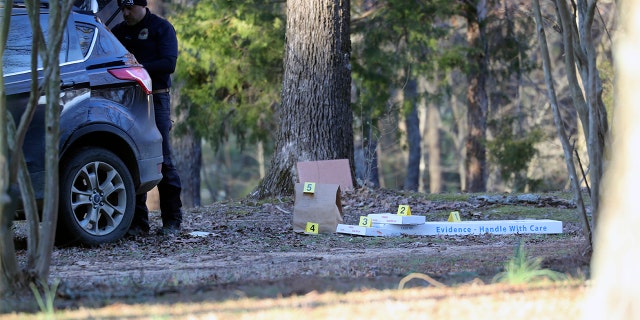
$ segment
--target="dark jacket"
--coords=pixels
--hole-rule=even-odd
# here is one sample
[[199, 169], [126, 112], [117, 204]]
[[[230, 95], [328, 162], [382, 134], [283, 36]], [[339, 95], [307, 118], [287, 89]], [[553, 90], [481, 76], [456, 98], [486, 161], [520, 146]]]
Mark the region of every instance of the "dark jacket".
[[171, 80], [170, 76], [175, 70], [178, 53], [178, 46], [175, 29], [168, 21], [150, 12], [148, 8], [145, 17], [137, 24], [133, 26], [129, 26], [123, 21], [111, 29], [113, 33], [144, 67], [150, 75], [152, 80], [153, 90], [171, 88]]

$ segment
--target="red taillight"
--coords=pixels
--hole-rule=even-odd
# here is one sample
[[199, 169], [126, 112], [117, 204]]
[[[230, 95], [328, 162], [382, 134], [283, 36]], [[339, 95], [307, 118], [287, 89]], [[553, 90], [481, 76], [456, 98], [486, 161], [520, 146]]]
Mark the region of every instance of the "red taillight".
[[112, 75], [119, 79], [124, 80], [133, 80], [137, 82], [144, 90], [146, 94], [151, 94], [152, 88], [152, 82], [150, 77], [146, 70], [142, 67], [125, 67], [127, 68], [111, 69], [108, 70]]

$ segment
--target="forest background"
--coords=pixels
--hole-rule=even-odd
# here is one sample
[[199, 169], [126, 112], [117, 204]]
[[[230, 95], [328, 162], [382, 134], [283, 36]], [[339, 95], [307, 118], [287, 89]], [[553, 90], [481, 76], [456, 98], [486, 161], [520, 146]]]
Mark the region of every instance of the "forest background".
[[[480, 191], [503, 192], [537, 192], [569, 189], [569, 179], [546, 90], [533, 13], [529, 3], [509, 0], [485, 2], [480, 53], [469, 44], [467, 20], [459, 6], [447, 1], [364, 0], [351, 2], [351, 54], [353, 127], [355, 148], [354, 161], [357, 182], [361, 185], [435, 193], [467, 191], [467, 141], [470, 125], [467, 115], [470, 85], [467, 76], [479, 68], [469, 56], [479, 54], [486, 63], [482, 74], [487, 102], [485, 131], [482, 143], [486, 149], [486, 162]], [[264, 176], [273, 151], [277, 120], [275, 113], [281, 97], [285, 38], [286, 2], [257, 0], [245, 1], [210, 0], [165, 2], [149, 0], [150, 9], [170, 20], [175, 26], [179, 40], [180, 52], [172, 93], [176, 121], [172, 141], [177, 164], [183, 181], [183, 201], [186, 207], [205, 205], [215, 201], [244, 197], [256, 187]], [[572, 102], [564, 65], [561, 32], [552, 2], [542, 1], [541, 5], [551, 54], [553, 78], [564, 123], [586, 186], [589, 164], [583, 130]], [[614, 1], [599, 1], [593, 26], [605, 106], [611, 106], [613, 97], [612, 45], [616, 27]]]

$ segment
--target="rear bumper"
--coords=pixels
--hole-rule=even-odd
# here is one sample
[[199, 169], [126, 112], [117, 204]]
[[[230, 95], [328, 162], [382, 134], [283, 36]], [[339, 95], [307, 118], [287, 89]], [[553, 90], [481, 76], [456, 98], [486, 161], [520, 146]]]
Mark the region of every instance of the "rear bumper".
[[132, 114], [135, 119], [135, 125], [128, 130], [129, 135], [133, 137], [137, 146], [138, 154], [137, 162], [139, 175], [139, 184], [136, 193], [141, 194], [148, 192], [158, 184], [162, 178], [162, 166], [163, 160], [162, 137], [156, 126], [152, 95], [143, 94], [141, 90], [137, 90], [135, 98], [136, 103], [131, 107]]
[[146, 193], [152, 189], [161, 181], [162, 177], [161, 169], [163, 160], [162, 156], [138, 161], [139, 170], [140, 174], [140, 184], [136, 192], [138, 194]]

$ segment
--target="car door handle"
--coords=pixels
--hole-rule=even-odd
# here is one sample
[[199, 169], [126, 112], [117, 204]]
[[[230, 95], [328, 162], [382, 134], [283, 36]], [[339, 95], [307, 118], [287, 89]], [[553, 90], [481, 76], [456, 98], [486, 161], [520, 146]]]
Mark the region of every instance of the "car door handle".
[[74, 87], [76, 83], [72, 81], [73, 82], [67, 82], [61, 81], [61, 88], [62, 90]]

